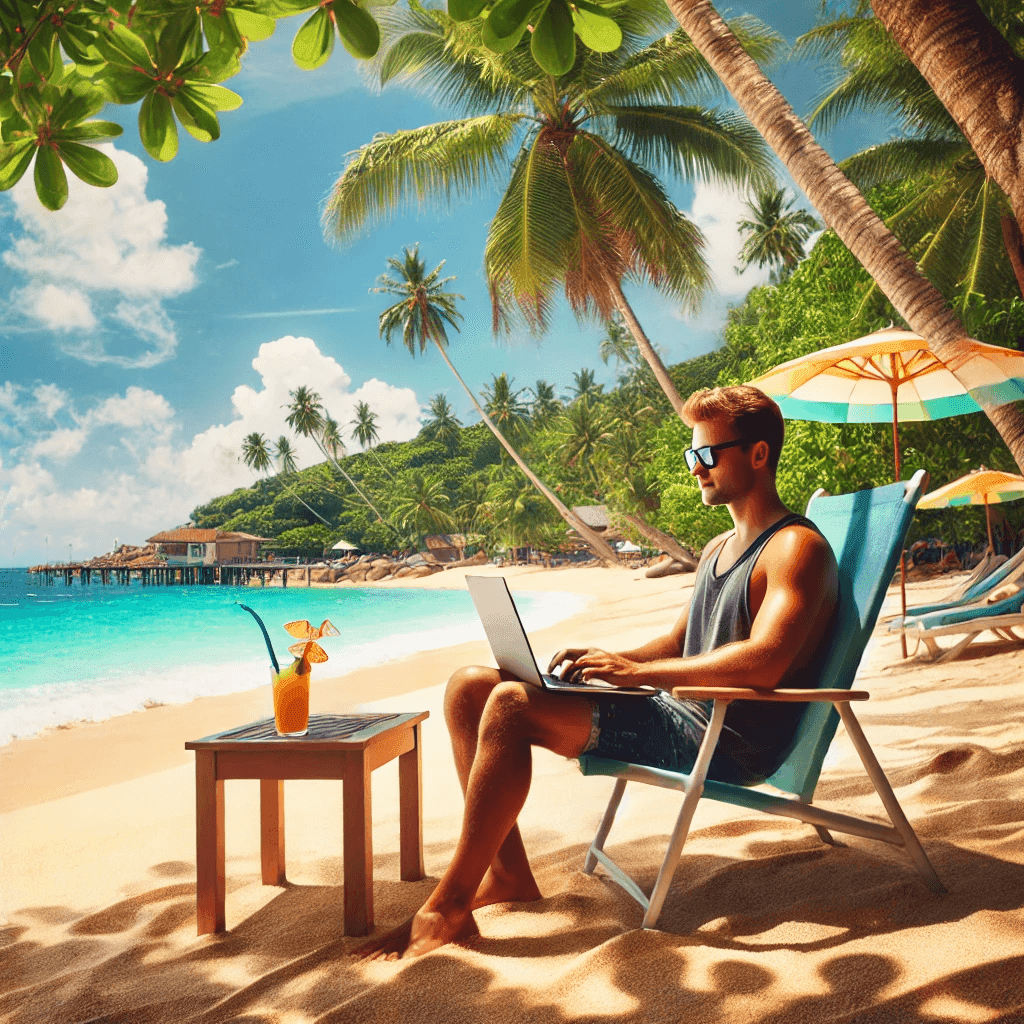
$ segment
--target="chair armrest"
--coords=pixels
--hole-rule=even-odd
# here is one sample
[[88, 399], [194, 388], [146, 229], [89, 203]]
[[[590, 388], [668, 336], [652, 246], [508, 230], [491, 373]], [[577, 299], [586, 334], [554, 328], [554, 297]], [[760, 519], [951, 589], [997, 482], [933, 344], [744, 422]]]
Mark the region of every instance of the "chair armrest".
[[868, 691], [832, 689], [777, 689], [773, 690], [741, 687], [713, 687], [687, 686], [673, 688], [672, 695], [678, 699], [719, 700], [751, 700], [775, 702], [821, 702], [826, 701], [835, 703], [870, 699]]

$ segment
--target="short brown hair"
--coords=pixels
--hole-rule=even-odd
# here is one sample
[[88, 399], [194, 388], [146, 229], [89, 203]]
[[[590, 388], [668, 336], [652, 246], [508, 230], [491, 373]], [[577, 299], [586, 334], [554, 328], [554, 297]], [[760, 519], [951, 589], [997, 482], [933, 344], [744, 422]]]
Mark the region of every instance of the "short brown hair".
[[762, 391], [751, 385], [736, 385], [702, 390], [693, 393], [684, 404], [681, 415], [687, 423], [722, 419], [730, 421], [743, 439], [753, 442], [764, 440], [769, 448], [768, 465], [774, 472], [777, 468], [785, 434], [784, 421], [778, 404]]

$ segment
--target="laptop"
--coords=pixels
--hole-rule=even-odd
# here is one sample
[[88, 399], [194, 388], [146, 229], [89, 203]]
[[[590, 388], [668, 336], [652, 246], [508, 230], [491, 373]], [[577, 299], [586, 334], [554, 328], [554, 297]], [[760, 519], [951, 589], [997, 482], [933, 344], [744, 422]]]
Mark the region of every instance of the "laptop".
[[583, 694], [589, 696], [633, 696], [650, 697], [659, 691], [649, 687], [632, 688], [618, 687], [600, 680], [585, 682], [562, 681], [556, 675], [540, 672], [518, 612], [504, 578], [500, 576], [487, 577], [467, 576], [466, 581], [498, 667], [529, 685], [552, 692]]

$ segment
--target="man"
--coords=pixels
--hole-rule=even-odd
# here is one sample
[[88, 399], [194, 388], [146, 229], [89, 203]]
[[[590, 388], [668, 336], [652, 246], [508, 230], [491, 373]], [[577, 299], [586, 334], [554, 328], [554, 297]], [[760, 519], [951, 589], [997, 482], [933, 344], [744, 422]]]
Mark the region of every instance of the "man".
[[[683, 418], [695, 425], [686, 463], [699, 482], [704, 505], [727, 505], [735, 527], [706, 545], [697, 569], [693, 596], [671, 631], [630, 652], [570, 648], [555, 654], [548, 671], [567, 661], [570, 675], [630, 687], [645, 684], [663, 691], [648, 699], [549, 693], [521, 683], [492, 668], [468, 667], [454, 673], [446, 691], [445, 713], [465, 800], [463, 828], [451, 863], [432, 895], [409, 923], [375, 946], [375, 952], [415, 956], [477, 934], [472, 909], [500, 902], [538, 900], [540, 896], [516, 822], [529, 790], [533, 744], [573, 759], [584, 752], [686, 772], [691, 769], [709, 719], [710, 702], [678, 701], [668, 695], [674, 686], [714, 683], [718, 686], [814, 686], [826, 636], [837, 602], [837, 567], [830, 546], [808, 521], [784, 507], [774, 481], [785, 428], [778, 406], [755, 387], [741, 386], [698, 392], [684, 405]], [[732, 702], [708, 777], [747, 785], [765, 780], [784, 760], [804, 706]]]

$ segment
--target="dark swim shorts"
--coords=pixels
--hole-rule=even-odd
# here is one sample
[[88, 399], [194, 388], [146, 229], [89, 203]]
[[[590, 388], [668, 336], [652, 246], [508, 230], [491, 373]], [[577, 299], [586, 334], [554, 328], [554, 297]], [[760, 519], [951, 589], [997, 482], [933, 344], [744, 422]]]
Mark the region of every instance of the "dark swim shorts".
[[[604, 697], [592, 700], [593, 726], [590, 739], [582, 753], [686, 774], [691, 772], [708, 725], [711, 702], [679, 701], [663, 692], [646, 699]], [[748, 786], [753, 780], [721, 750], [721, 741], [709, 769], [709, 778]]]

